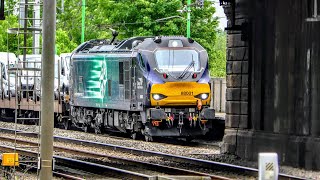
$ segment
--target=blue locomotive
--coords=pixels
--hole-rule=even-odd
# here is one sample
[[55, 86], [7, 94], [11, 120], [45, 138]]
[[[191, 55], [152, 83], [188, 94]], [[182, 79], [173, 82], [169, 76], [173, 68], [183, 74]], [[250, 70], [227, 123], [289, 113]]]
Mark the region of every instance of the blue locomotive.
[[190, 138], [207, 133], [212, 125], [212, 121], [215, 117], [215, 110], [209, 107], [211, 98], [209, 82], [208, 55], [206, 50], [193, 39], [180, 36], [158, 36], [156, 37], [134, 37], [115, 43], [105, 40], [92, 40], [84, 43], [75, 49], [71, 57], [70, 86], [70, 119], [72, 123], [86, 131], [91, 127], [97, 134], [103, 129], [117, 130], [121, 132], [130, 133], [132, 138], [141, 133], [147, 141], [152, 141], [153, 136], [180, 137]]

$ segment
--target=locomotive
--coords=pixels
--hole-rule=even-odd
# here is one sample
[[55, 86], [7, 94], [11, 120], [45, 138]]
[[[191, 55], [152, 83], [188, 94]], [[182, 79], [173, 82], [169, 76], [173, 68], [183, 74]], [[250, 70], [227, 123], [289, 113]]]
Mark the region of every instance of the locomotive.
[[143, 135], [146, 141], [152, 141], [153, 137], [183, 137], [189, 139], [206, 134], [212, 126], [212, 122], [215, 117], [215, 110], [210, 108], [211, 92], [209, 84], [208, 53], [202, 46], [192, 39], [181, 36], [158, 36], [154, 37], [133, 37], [116, 43], [106, 40], [91, 40], [82, 44], [72, 52], [70, 66], [70, 117], [69, 122], [86, 131], [90, 128], [99, 133], [103, 130], [114, 130], [130, 134], [134, 140], [139, 133]]

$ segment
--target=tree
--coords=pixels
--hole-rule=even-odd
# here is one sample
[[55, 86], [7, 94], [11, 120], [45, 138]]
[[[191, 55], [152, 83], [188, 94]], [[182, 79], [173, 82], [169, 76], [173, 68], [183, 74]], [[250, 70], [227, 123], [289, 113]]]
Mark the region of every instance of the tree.
[[[180, 13], [176, 11], [181, 9], [187, 4], [187, 0], [112, 0], [97, 0], [95, 1], [87, 1], [86, 12], [86, 19], [85, 40], [94, 39], [109, 38], [113, 37], [109, 28], [113, 28], [120, 32], [118, 39], [128, 38], [134, 36], [146, 36], [169, 35], [186, 35], [186, 23], [187, 13]], [[210, 2], [205, 1], [203, 9], [193, 7], [191, 14], [191, 37], [197, 41], [208, 51], [209, 57], [209, 62], [211, 75], [220, 77], [225, 75], [225, 38], [226, 36], [221, 32], [217, 32], [218, 19], [213, 16], [215, 9]], [[67, 32], [69, 37], [70, 41], [80, 44], [81, 30], [81, 0], [67, 0], [65, 6], [65, 12], [58, 15], [59, 22], [57, 26]], [[215, 39], [218, 33], [218, 40]], [[197, 2], [195, 0], [191, 3]]]
[[[4, 52], [8, 51], [11, 52], [18, 53], [18, 44], [17, 35], [15, 34], [8, 34], [7, 32], [9, 28], [14, 27], [18, 27], [18, 21], [17, 16], [13, 15], [8, 15], [10, 16], [6, 16], [6, 20], [0, 21], [0, 51]], [[24, 39], [20, 38], [20, 42]]]
[[[91, 1], [87, 0], [86, 9], [86, 17], [85, 40], [96, 39], [108, 39], [112, 38], [112, 33], [109, 28], [116, 29], [119, 33], [118, 39], [122, 39], [137, 36], [177, 35], [186, 35], [186, 23], [187, 13], [180, 13], [176, 10], [182, 9], [187, 4], [187, 0], [99, 0]], [[218, 20], [212, 15], [216, 12], [210, 1], [204, 1], [204, 8], [192, 7], [191, 18], [191, 37], [201, 44], [208, 52], [209, 56], [209, 63], [211, 67], [211, 74], [215, 76], [224, 76], [225, 66], [225, 48], [221, 48], [224, 44], [225, 40], [221, 39], [215, 40], [220, 37], [221, 33], [217, 33], [217, 28]], [[57, 0], [57, 22], [56, 41], [57, 53], [70, 52], [81, 43], [81, 16], [82, 0], [64, 0], [64, 8], [62, 11], [61, 0]], [[0, 49], [5, 50], [7, 40], [6, 29], [10, 26], [18, 27], [17, 17], [13, 15], [8, 20], [1, 22], [0, 33]], [[9, 45], [10, 51], [16, 51], [17, 44], [11, 43]], [[31, 45], [31, 40], [29, 37], [28, 45]], [[17, 2], [17, 0], [11, 0], [9, 1]], [[197, 0], [192, 0], [193, 4]], [[9, 39], [9, 42], [14, 42]], [[15, 38], [10, 36], [9, 38]]]
[[[186, 14], [180, 14], [176, 11], [183, 8], [186, 1], [176, 0], [118, 0], [114, 1], [98, 0], [96, 1], [87, 1], [86, 14], [86, 40], [94, 38], [111, 38], [111, 32], [107, 29], [112, 28], [117, 30], [120, 32], [119, 39], [135, 36], [177, 35], [186, 35]], [[192, 37], [196, 38], [203, 39], [212, 45], [217, 24], [217, 19], [212, 17], [212, 15], [215, 11], [214, 7], [208, 2], [206, 2], [204, 9], [192, 8]], [[81, 0], [65, 0], [65, 13], [59, 13], [57, 26], [68, 32], [69, 38], [78, 44], [80, 43], [81, 25]], [[181, 16], [181, 18], [174, 18], [163, 21], [158, 21], [156, 20], [174, 16], [176, 17]]]
[[68, 34], [69, 33], [65, 31], [60, 28], [59, 27], [56, 31], [56, 47], [57, 51], [56, 53], [58, 54], [66, 52], [72, 52], [77, 46], [77, 44], [69, 39]]
[[213, 77], [225, 77], [226, 75], [226, 33], [220, 30], [216, 32], [216, 39], [212, 50], [214, 53], [209, 54], [210, 58], [209, 59], [210, 71], [210, 75]]

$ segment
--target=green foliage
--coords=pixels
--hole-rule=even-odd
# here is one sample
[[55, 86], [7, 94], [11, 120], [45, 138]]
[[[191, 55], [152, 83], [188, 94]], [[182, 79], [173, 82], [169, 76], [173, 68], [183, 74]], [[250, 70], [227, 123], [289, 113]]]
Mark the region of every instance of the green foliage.
[[[187, 0], [98, 0], [92, 1], [86, 0], [85, 38], [85, 40], [96, 39], [108, 39], [112, 38], [112, 33], [109, 28], [116, 29], [119, 33], [118, 39], [122, 39], [134, 36], [180, 35], [186, 35], [187, 13], [180, 13], [176, 10], [181, 10], [187, 4]], [[206, 1], [203, 9], [191, 7], [191, 37], [197, 41], [208, 51], [211, 76], [225, 76], [225, 34], [217, 31], [218, 20], [212, 15], [216, 12], [210, 1]], [[71, 52], [75, 47], [81, 43], [81, 18], [82, 0], [64, 0], [64, 9], [62, 9], [61, 0], [57, 0], [57, 18], [56, 45], [57, 53]], [[7, 41], [7, 36], [6, 29], [9, 27], [18, 27], [17, 17], [12, 15], [5, 21], [0, 21], [0, 51], [7, 51], [7, 42], [10, 42], [8, 50], [13, 52], [17, 52], [17, 40], [13, 41], [14, 35], [8, 36], [10, 41]], [[28, 40], [28, 45], [32, 45], [31, 36]], [[21, 44], [23, 38], [18, 40]], [[13, 2], [18, 0], [8, 0]], [[193, 4], [196, 0], [192, 0]]]
[[56, 54], [60, 54], [66, 52], [72, 52], [77, 46], [77, 44], [69, 39], [68, 32], [65, 31], [60, 28], [56, 30], [56, 50], [57, 50]]
[[221, 31], [217, 31], [216, 36], [215, 42], [212, 51], [214, 53], [210, 53], [209, 56], [210, 75], [213, 77], [225, 77], [226, 75], [226, 33]]
[[[9, 28], [14, 27], [18, 27], [18, 20], [16, 16], [12, 15], [8, 16], [6, 16], [6, 20], [0, 21], [0, 51], [3, 52], [9, 51], [11, 52], [18, 53], [17, 46], [18, 42], [17, 39], [17, 35], [13, 34], [8, 34], [7, 31]], [[20, 38], [21, 42], [24, 39]]]
[[108, 24], [101, 24], [102, 27], [109, 28], [109, 27], [117, 29], [121, 33], [119, 38], [123, 38], [135, 36], [145, 36], [168, 35], [180, 35], [184, 34], [182, 26], [184, 24], [184, 20], [181, 18], [173, 19], [166, 21], [157, 22], [158, 19], [179, 15], [176, 11], [182, 7], [181, 0], [138, 0], [129, 2], [125, 0], [119, 0], [115, 3], [109, 3], [103, 4], [102, 9], [109, 9], [109, 11], [103, 11], [103, 16], [108, 17], [109, 21]]

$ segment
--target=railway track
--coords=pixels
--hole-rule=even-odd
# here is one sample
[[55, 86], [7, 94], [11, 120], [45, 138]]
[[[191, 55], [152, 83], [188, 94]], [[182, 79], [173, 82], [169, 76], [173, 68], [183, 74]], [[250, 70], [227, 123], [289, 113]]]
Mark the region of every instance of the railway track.
[[[60, 151], [67, 153], [72, 154], [72, 156], [83, 156], [87, 158], [106, 158], [109, 160], [114, 162], [113, 166], [107, 166], [101, 163], [94, 163], [76, 159], [68, 158], [60, 156], [54, 156], [56, 161], [59, 166], [64, 165], [64, 166], [82, 170], [86, 170], [90, 169], [90, 172], [101, 174], [101, 172], [108, 172], [108, 174], [102, 174], [117, 177], [128, 177], [136, 179], [156, 179], [159, 173], [163, 176], [182, 176], [180, 175], [191, 177], [208, 177], [211, 179], [216, 179], [227, 180], [228, 178], [203, 173], [172, 167], [157, 164], [131, 160], [126, 159], [107, 155], [99, 153], [95, 153], [81, 150], [77, 150], [69, 148], [63, 147], [54, 146], [55, 152]], [[24, 148], [29, 148], [25, 145], [32, 147], [38, 144], [33, 142], [5, 137], [0, 137], [0, 140], [10, 142], [12, 143], [16, 141], [16, 143], [24, 145]], [[37, 153], [32, 151], [24, 150], [18, 147], [15, 151], [21, 154], [34, 157], [37, 157]], [[1, 145], [0, 148], [3, 151], [12, 151], [15, 149], [12, 147]], [[115, 166], [120, 166], [123, 168], [115, 168]], [[65, 176], [65, 174], [59, 173], [57, 175], [61, 175], [61, 174]], [[123, 164], [122, 166], [119, 164]]]
[[[3, 173], [6, 177], [6, 179], [12, 179], [13, 177], [14, 176], [19, 177], [19, 175], [23, 177], [26, 175], [20, 175], [20, 174], [24, 174], [25, 172], [26, 171], [22, 172], [22, 170], [27, 169], [32, 173], [33, 172], [35, 173], [37, 170], [37, 166], [31, 164], [26, 162], [19, 162], [19, 168], [21, 169], [16, 168], [16, 171], [21, 172], [19, 173], [12, 172], [14, 171], [13, 168], [9, 169], [11, 168], [2, 169]], [[72, 174], [70, 170], [68, 171], [54, 170], [53, 172], [53, 176], [60, 178], [62, 178], [72, 180], [85, 180], [81, 174], [73, 173], [77, 171], [72, 171]], [[12, 151], [13, 149], [13, 147], [5, 146], [1, 145], [0, 148], [1, 150], [8, 151]], [[22, 153], [23, 154], [29, 154], [29, 157], [31, 154], [34, 159], [37, 155], [38, 154], [33, 154], [33, 152], [30, 152], [27, 151]], [[57, 166], [57, 169], [61, 169], [61, 166]], [[1, 161], [3, 159], [1, 158], [0, 158]]]
[[[184, 138], [160, 137], [162, 138], [157, 137], [153, 137], [153, 142], [169, 144], [185, 146], [209, 147], [218, 148], [219, 146], [219, 142], [221, 142], [222, 138], [215, 138], [212, 140], [205, 140], [210, 138], [202, 135], [200, 138], [196, 138], [191, 141], [188, 141]], [[128, 134], [118, 132], [114, 131], [107, 131], [106, 133], [100, 134], [98, 134], [102, 137], [111, 137], [115, 139], [124, 140], [128, 139], [130, 138]], [[10, 122], [14, 123], [14, 118], [12, 117], [8, 117], [10, 118], [6, 118], [0, 119], [0, 120], [4, 122]], [[71, 129], [69, 130], [74, 130], [78, 131], [83, 132], [82, 130], [76, 127], [72, 126], [70, 127]], [[57, 124], [56, 128], [63, 129], [65, 128], [58, 125]], [[139, 137], [144, 140], [144, 137]], [[89, 133], [91, 132], [86, 132]]]
[[[209, 169], [221, 172], [225, 172], [238, 174], [253, 177], [258, 177], [258, 171], [257, 169], [239, 166], [223, 163], [194, 158], [176, 155], [159, 152], [135, 149], [136, 148], [130, 148], [122, 146], [118, 146], [111, 144], [107, 144], [81, 140], [55, 136], [54, 138], [56, 142], [63, 142], [69, 144], [71, 143], [74, 144], [91, 147], [102, 149], [106, 149], [113, 150], [119, 152], [128, 153], [148, 157], [152, 156], [155, 157], [159, 157], [163, 160], [170, 161], [174, 161], [183, 164], [191, 166], [198, 167], [197, 169]], [[134, 162], [130, 162], [125, 159], [114, 159], [114, 157], [110, 157], [105, 155], [96, 153], [92, 154], [91, 152], [76, 152], [72, 149], [66, 150], [64, 151], [69, 151], [73, 153], [76, 153], [83, 156], [91, 156], [97, 158], [108, 158], [113, 159], [118, 162], [122, 162], [125, 164], [131, 164]], [[279, 179], [304, 179], [297, 177], [283, 174], [279, 174]], [[33, 133], [23, 132], [19, 132], [19, 135], [32, 136], [37, 136]], [[3, 129], [3, 127], [0, 131], [8, 133], [13, 131], [9, 129]], [[144, 163], [144, 167], [151, 167], [151, 165], [147, 163]], [[5, 138], [6, 137], [1, 137], [3, 142], [4, 140], [9, 141], [13, 141]], [[224, 178], [222, 177], [213, 177], [212, 175], [208, 175], [212, 178]], [[169, 171], [170, 167], [166, 167], [165, 171]], [[153, 166], [154, 168], [159, 169], [159, 166]], [[207, 175], [206, 173], [201, 175]]]
[[[113, 176], [117, 176], [121, 175], [123, 177], [132, 177], [140, 179], [145, 179], [150, 177], [143, 174], [136, 173], [122, 170], [120, 169], [102, 165], [74, 159], [55, 155], [54, 158], [55, 159], [57, 164], [64, 167], [65, 171], [67, 171], [66, 168], [80, 168], [77, 170], [87, 170], [88, 173], [91, 169], [91, 173], [94, 172], [99, 171], [100, 173], [103, 172], [108, 172], [110, 176], [113, 175]], [[37, 152], [31, 151], [30, 150], [16, 149], [16, 152], [24, 156], [32, 157], [35, 158], [38, 156]], [[1, 144], [0, 149], [3, 151], [13, 151], [14, 147], [2, 145]], [[60, 172], [56, 175], [69, 176], [71, 176]], [[74, 179], [81, 178], [79, 177], [75, 177], [74, 175]]]

